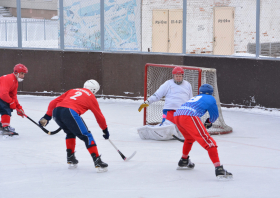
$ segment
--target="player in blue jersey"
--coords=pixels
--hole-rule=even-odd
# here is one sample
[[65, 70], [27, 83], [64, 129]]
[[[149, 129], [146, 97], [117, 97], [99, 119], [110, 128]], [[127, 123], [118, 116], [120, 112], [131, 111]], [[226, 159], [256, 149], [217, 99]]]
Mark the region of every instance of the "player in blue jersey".
[[[232, 174], [226, 171], [220, 163], [217, 147], [215, 140], [210, 136], [206, 129], [210, 128], [219, 116], [219, 114], [215, 98], [212, 96], [213, 92], [213, 88], [210, 84], [205, 84], [200, 87], [199, 92], [200, 94], [192, 98], [187, 102], [182, 105], [174, 114], [174, 120], [178, 128], [184, 137], [185, 139], [183, 147], [183, 153], [181, 158], [178, 164], [178, 170], [185, 169], [193, 169], [195, 165], [189, 158], [189, 153], [191, 149], [194, 142], [197, 141], [202, 147], [208, 151], [209, 156], [215, 167], [216, 177], [220, 179], [223, 178], [232, 179]], [[208, 110], [210, 117], [206, 119], [204, 125], [200, 119]]]

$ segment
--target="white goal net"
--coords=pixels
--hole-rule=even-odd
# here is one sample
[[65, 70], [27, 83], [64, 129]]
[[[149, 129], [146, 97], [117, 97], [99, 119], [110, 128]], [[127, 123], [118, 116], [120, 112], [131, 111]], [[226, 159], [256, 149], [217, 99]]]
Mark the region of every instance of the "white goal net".
[[[192, 86], [193, 94], [194, 96], [198, 95], [199, 87], [204, 84], [207, 83], [213, 86], [214, 90], [213, 95], [216, 99], [219, 112], [219, 118], [214, 122], [212, 127], [208, 131], [211, 135], [220, 134], [226, 134], [232, 132], [232, 127], [225, 124], [222, 113], [219, 96], [217, 84], [217, 80], [216, 69], [177, 65], [170, 65], [152, 64], [148, 63], [145, 67], [145, 71], [144, 100], [151, 96], [164, 82], [172, 78], [172, 72], [173, 68], [177, 66], [181, 66], [184, 70], [184, 80], [187, 80]], [[154, 125], [160, 123], [162, 120], [162, 112], [164, 104], [165, 99], [163, 97], [160, 101], [152, 103], [149, 107], [144, 109], [144, 125]], [[201, 119], [203, 123], [209, 116], [208, 111]]]

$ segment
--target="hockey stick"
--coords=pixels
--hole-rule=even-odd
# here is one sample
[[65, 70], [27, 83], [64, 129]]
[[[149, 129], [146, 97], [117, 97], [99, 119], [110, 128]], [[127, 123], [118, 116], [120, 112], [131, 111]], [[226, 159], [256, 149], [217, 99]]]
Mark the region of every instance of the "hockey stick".
[[29, 117], [28, 116], [24, 114], [25, 117], [27, 118], [39, 127], [47, 134], [49, 135], [53, 135], [57, 133], [62, 129], [60, 128], [57, 129], [57, 130], [50, 132], [52, 131], [49, 131], [43, 127], [42, 127]]
[[126, 158], [118, 149], [112, 142], [110, 139], [108, 139], [109, 141], [118, 152], [120, 154], [124, 161], [128, 161], [136, 154], [136, 150], [130, 157]]
[[177, 137], [178, 136], [172, 135], [175, 139], [179, 141], [184, 143], [184, 140]]

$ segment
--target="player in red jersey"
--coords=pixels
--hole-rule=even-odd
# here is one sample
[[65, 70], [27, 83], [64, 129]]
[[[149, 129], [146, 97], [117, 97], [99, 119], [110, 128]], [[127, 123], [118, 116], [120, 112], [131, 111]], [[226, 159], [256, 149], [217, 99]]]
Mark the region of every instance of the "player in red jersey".
[[96, 143], [91, 133], [88, 129], [85, 123], [80, 115], [84, 114], [87, 110], [91, 110], [104, 134], [103, 137], [108, 140], [109, 134], [107, 126], [106, 121], [100, 109], [97, 101], [94, 94], [98, 91], [100, 87], [97, 81], [93, 80], [89, 80], [84, 83], [84, 88], [72, 89], [66, 92], [62, 95], [55, 99], [50, 102], [47, 113], [40, 119], [39, 124], [42, 126], [46, 126], [53, 116], [54, 119], [59, 126], [63, 129], [66, 134], [66, 141], [67, 163], [69, 164], [69, 168], [77, 168], [78, 161], [75, 156], [75, 151], [76, 137], [84, 141], [87, 148], [93, 159], [96, 168], [98, 168], [98, 172], [106, 172], [108, 165], [102, 161], [98, 152]]
[[10, 74], [6, 75], [0, 77], [0, 112], [1, 116], [0, 131], [4, 135], [10, 136], [14, 136], [14, 135], [18, 136], [18, 133], [16, 133], [14, 128], [10, 127], [10, 123], [11, 113], [15, 109], [17, 110], [17, 114], [20, 116], [24, 117], [24, 112], [21, 105], [19, 103], [17, 97], [18, 82], [22, 82], [24, 79], [25, 74], [29, 72], [25, 65], [21, 64], [17, 64], [14, 68], [14, 72]]
[[[181, 158], [178, 164], [178, 170], [191, 169], [195, 168], [195, 164], [191, 162], [189, 155], [192, 148], [194, 142], [196, 141], [207, 151], [210, 158], [212, 162], [215, 167], [215, 174], [218, 179], [232, 179], [233, 177], [232, 173], [229, 172], [224, 169], [220, 162], [219, 156], [217, 148], [218, 147], [215, 141], [209, 134], [206, 128], [208, 129], [212, 127], [212, 123], [216, 121], [219, 116], [219, 111], [216, 103], [216, 99], [212, 96], [214, 91], [212, 86], [209, 84], [203, 84], [199, 89], [199, 94], [183, 104], [178, 108], [174, 114], [174, 120], [177, 126], [182, 133], [185, 138], [183, 149], [183, 153]], [[210, 117], [206, 119], [205, 123], [203, 124], [200, 118], [204, 115], [208, 111]]]

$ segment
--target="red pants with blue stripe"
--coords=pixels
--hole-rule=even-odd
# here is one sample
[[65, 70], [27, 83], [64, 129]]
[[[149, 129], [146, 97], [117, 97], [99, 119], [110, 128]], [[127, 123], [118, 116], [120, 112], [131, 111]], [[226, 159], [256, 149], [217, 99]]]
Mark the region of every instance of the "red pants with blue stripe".
[[183, 147], [183, 158], [187, 158], [188, 155], [192, 147], [193, 143], [193, 142], [197, 141], [202, 147], [208, 151], [209, 156], [213, 163], [215, 165], [220, 162], [218, 156], [217, 145], [214, 139], [210, 136], [199, 117], [195, 116], [192, 116], [183, 115], [179, 116], [174, 116], [175, 123], [185, 139]]

